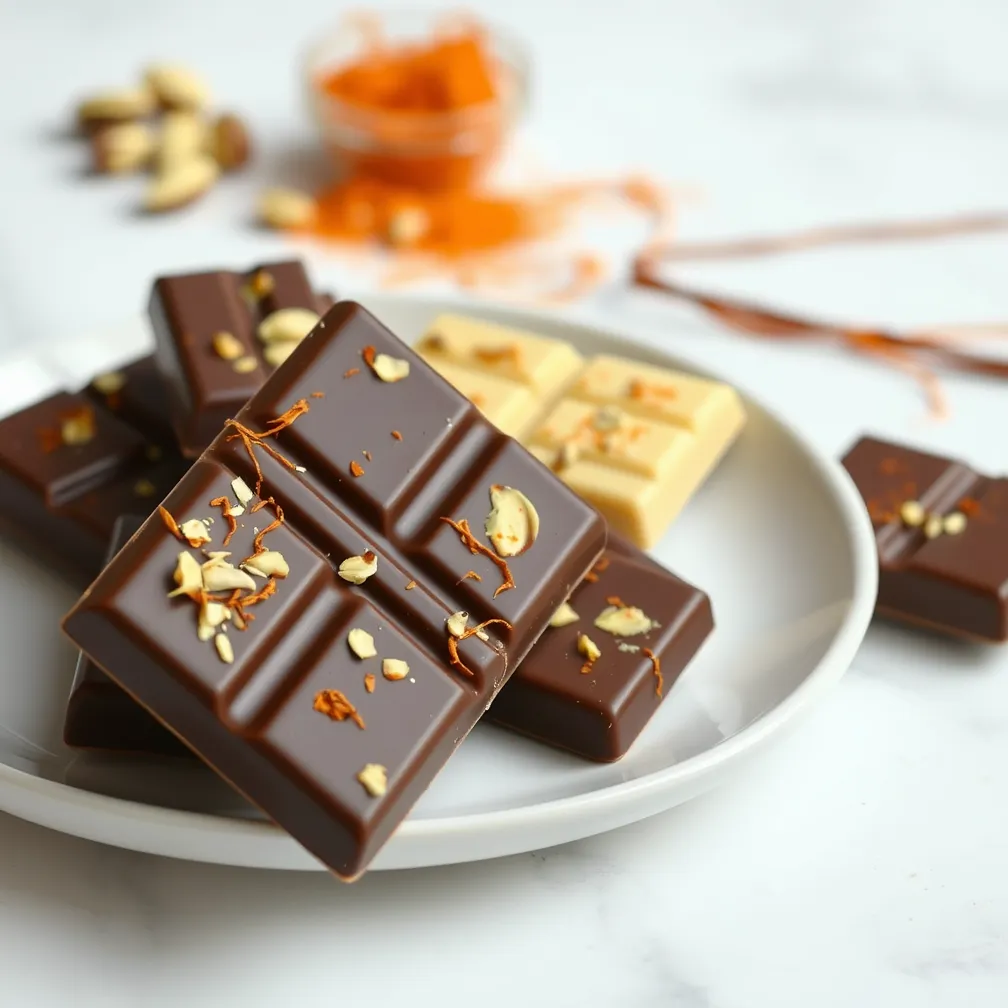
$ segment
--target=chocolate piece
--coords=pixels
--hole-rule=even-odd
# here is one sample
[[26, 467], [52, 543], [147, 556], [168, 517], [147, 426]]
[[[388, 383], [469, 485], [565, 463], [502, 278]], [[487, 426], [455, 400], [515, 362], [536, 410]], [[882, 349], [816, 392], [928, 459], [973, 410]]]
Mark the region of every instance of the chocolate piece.
[[879, 587], [876, 612], [883, 616], [922, 625], [949, 634], [990, 642], [1008, 641], [1008, 479], [983, 477], [959, 461], [871, 438], [862, 438], [848, 452], [842, 461], [864, 499], [876, 533], [879, 558]]
[[[260, 265], [246, 273], [219, 271], [159, 278], [155, 283], [148, 308], [156, 342], [155, 359], [166, 386], [173, 426], [183, 455], [194, 459], [259, 388], [272, 369], [278, 343], [296, 343], [296, 339], [269, 344], [258, 337], [261, 322], [279, 309], [303, 309], [316, 315], [326, 295], [316, 295], [300, 260]], [[224, 354], [218, 337], [225, 333], [236, 350]], [[307, 327], [297, 333], [304, 337]]]
[[[64, 742], [75, 748], [115, 750], [166, 755], [191, 755], [189, 749], [86, 657], [82, 652], [78, 660], [64, 721]], [[122, 516], [116, 522], [106, 559], [110, 561], [140, 527], [144, 518], [137, 516]]]
[[0, 513], [20, 541], [27, 535], [38, 553], [89, 580], [101, 570], [117, 516], [132, 512], [150, 513], [188, 466], [173, 448], [152, 443], [140, 430], [128, 425], [86, 395], [62, 392], [0, 420]]
[[744, 408], [735, 390], [724, 384], [622, 358], [597, 356], [585, 364], [571, 346], [560, 341], [454, 316], [441, 316], [418, 342], [418, 352], [501, 428], [520, 437], [534, 455], [552, 468], [566, 483], [607, 518], [612, 529], [645, 548], [654, 545], [740, 433], [745, 421]]
[[141, 433], [152, 443], [174, 448], [175, 440], [169, 417], [168, 397], [153, 355], [147, 355], [113, 371], [96, 376], [83, 392]]
[[[715, 627], [708, 595], [661, 567], [628, 542], [611, 536], [604, 558], [573, 593], [568, 603], [578, 619], [546, 630], [489, 709], [487, 720], [594, 761], [617, 761], [629, 750], [677, 679]], [[594, 624], [603, 612], [614, 610], [635, 617], [626, 607], [635, 607], [658, 626], [627, 636], [612, 634]], [[583, 633], [601, 650], [601, 656], [590, 663], [578, 648], [578, 637]]]
[[[276, 593], [253, 604], [246, 589], [219, 592], [233, 617], [212, 641], [197, 639], [197, 603], [184, 596], [167, 599], [173, 572], [205, 556], [174, 539], [159, 516], [149, 519], [64, 621], [67, 634], [111, 676], [188, 743], [198, 754], [340, 876], [351, 879], [363, 871], [547, 625], [550, 615], [600, 556], [606, 538], [602, 519], [517, 444], [490, 425], [474, 407], [357, 304], [336, 305], [172, 491], [164, 506], [181, 523], [211, 515], [210, 500], [236, 497], [235, 477], [254, 490], [260, 465], [263, 496], [245, 500], [228, 560], [256, 562], [256, 526], [264, 531], [282, 507], [283, 520], [261, 543], [289, 569], [284, 579], [254, 578], [257, 589], [274, 582]], [[537, 512], [538, 523], [515, 494], [497, 492], [498, 512], [492, 523], [515, 556], [491, 559], [485, 533], [492, 487], [519, 489]], [[450, 639], [446, 619], [464, 609], [471, 625], [497, 619], [479, 636]], [[378, 656], [361, 660], [347, 643], [354, 628], [371, 635]], [[222, 550], [225, 523], [218, 517], [205, 550]], [[410, 373], [399, 380], [382, 380], [377, 373], [399, 374], [407, 361]], [[224, 570], [224, 585], [240, 581], [240, 572]], [[243, 633], [237, 626], [243, 613], [254, 618]], [[463, 542], [463, 520], [474, 538]]]

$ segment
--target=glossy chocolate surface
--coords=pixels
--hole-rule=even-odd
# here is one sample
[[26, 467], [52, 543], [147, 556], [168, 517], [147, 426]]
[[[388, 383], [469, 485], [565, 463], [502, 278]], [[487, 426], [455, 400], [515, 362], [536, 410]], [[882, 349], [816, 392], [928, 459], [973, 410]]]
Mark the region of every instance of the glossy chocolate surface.
[[[169, 417], [168, 397], [153, 355], [148, 355], [131, 362], [116, 370], [97, 377], [83, 390], [85, 394], [133, 428], [143, 433], [148, 440], [155, 444], [174, 447], [175, 439]], [[115, 380], [108, 387], [112, 390], [101, 391], [111, 378]]]
[[[300, 260], [264, 264], [244, 273], [223, 270], [159, 278], [154, 285], [149, 304], [149, 313], [155, 340], [155, 358], [166, 389], [172, 423], [182, 454], [194, 459], [259, 388], [273, 369], [263, 358], [263, 345], [256, 333], [262, 319], [282, 308], [300, 308], [318, 311], [328, 300], [326, 295], [316, 295]], [[223, 359], [214, 348], [214, 335], [227, 332], [241, 343], [244, 355], [255, 364], [249, 371], [237, 371], [234, 359]]]
[[[268, 442], [301, 473], [254, 448], [264, 478], [261, 493], [283, 508], [284, 524], [266, 537], [266, 548], [282, 552], [290, 570], [244, 632], [229, 629], [235, 660], [229, 664], [195, 634], [194, 604], [187, 598], [167, 599], [181, 546], [156, 515], [119, 554], [66, 619], [65, 630], [101, 667], [302, 844], [344, 879], [358, 876], [416, 801], [546, 626], [553, 611], [598, 559], [605, 544], [604, 522], [545, 467], [483, 419], [477, 410], [360, 306], [339, 303], [239, 414], [240, 423], [260, 432], [302, 398], [311, 408]], [[542, 523], [533, 545], [509, 561], [516, 587], [493, 596], [503, 580], [496, 564], [470, 550], [443, 518], [466, 519], [482, 544], [493, 484], [517, 487], [534, 503]], [[164, 502], [178, 521], [211, 515], [210, 499], [230, 494], [235, 475], [254, 488], [256, 475], [250, 454], [225, 430]], [[495, 617], [487, 644], [474, 635], [458, 644], [468, 675], [450, 664], [445, 619], [463, 609], [478, 623]], [[252, 553], [255, 530], [271, 522], [274, 504], [253, 513], [251, 501], [228, 548], [235, 562]], [[361, 358], [368, 346], [410, 363], [409, 377], [394, 383], [380, 381]], [[334, 720], [312, 708], [321, 690], [339, 689], [366, 725]], [[368, 549], [378, 555], [377, 573], [358, 587], [336, 576], [339, 563]], [[356, 627], [372, 634], [379, 657], [360, 660], [348, 649], [347, 633]], [[357, 778], [367, 763], [387, 767], [387, 791], [372, 796]], [[391, 682], [381, 674], [384, 657], [407, 661], [408, 677]], [[221, 549], [219, 521], [208, 549]], [[351, 461], [363, 471], [351, 476]]]
[[[879, 591], [876, 611], [884, 616], [921, 625], [953, 635], [993, 642], [1008, 641], [1008, 480], [983, 476], [959, 461], [872, 438], [863, 438], [851, 448], [842, 461], [865, 501], [875, 529], [879, 555]], [[928, 536], [922, 527], [909, 525], [900, 515], [904, 503], [916, 500], [928, 516], [963, 515], [961, 531]]]
[[[64, 725], [64, 740], [67, 745], [78, 748], [192, 756], [190, 750], [145, 709], [109, 678], [82, 652], [78, 660], [68, 702]], [[109, 562], [139, 528], [143, 517], [127, 515], [117, 520], [106, 558]]]
[[[30, 542], [32, 550], [88, 581], [101, 570], [116, 518], [125, 513], [150, 513], [188, 466], [173, 448], [156, 442], [157, 433], [133, 427], [85, 394], [63, 391], [0, 421], [0, 512], [8, 533]], [[61, 433], [67, 421], [83, 424], [90, 436], [67, 440]]]
[[[624, 756], [714, 627], [711, 605], [705, 593], [672, 574], [627, 541], [612, 536], [603, 559], [572, 594], [570, 604], [580, 618], [576, 623], [546, 629], [487, 713], [488, 720], [594, 761], [614, 761]], [[595, 618], [616, 601], [639, 608], [661, 625], [643, 634], [618, 637], [594, 626]], [[603, 653], [584, 673], [585, 657], [577, 650], [577, 638], [584, 632]], [[654, 663], [644, 648], [654, 653], [661, 674], [660, 691]]]

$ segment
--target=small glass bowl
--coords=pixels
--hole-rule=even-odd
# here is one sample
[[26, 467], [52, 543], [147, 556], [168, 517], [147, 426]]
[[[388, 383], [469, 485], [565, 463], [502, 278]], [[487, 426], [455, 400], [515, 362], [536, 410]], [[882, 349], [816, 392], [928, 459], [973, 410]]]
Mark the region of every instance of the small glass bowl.
[[[308, 103], [325, 147], [341, 172], [411, 188], [434, 190], [473, 188], [496, 160], [526, 106], [528, 83], [528, 62], [524, 45], [503, 31], [480, 24], [500, 74], [496, 99], [450, 112], [379, 110], [352, 105], [323, 90], [322, 78], [360, 55], [368, 43], [366, 23], [347, 21], [310, 47], [303, 61]], [[428, 41], [445, 28], [444, 12], [395, 11], [381, 14], [382, 38], [394, 44]]]

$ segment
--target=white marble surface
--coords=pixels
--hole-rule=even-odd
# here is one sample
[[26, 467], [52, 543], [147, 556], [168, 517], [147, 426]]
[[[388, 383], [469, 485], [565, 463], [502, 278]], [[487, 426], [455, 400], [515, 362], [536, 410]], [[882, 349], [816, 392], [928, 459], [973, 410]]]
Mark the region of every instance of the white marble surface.
[[[510, 1005], [738, 1008], [1001, 1006], [1008, 1002], [1008, 872], [1005, 868], [1008, 656], [876, 627], [836, 693], [759, 767], [724, 789], [651, 821], [566, 848], [460, 868], [372, 875], [349, 889], [315, 876], [259, 873], [173, 862], [90, 845], [7, 818], [0, 820], [0, 959], [4, 1005], [148, 1006]], [[557, 172], [602, 173], [633, 167], [705, 187], [705, 201], [684, 210], [683, 234], [697, 235], [997, 206], [1008, 178], [1008, 9], [1001, 0], [730, 0], [488, 2], [477, 4], [532, 40], [537, 81], [526, 143]], [[280, 246], [244, 224], [251, 196], [267, 178], [309, 176], [311, 136], [298, 99], [297, 47], [336, 10], [318, 0], [187, 0], [159, 5], [119, 0], [0, 1], [0, 345], [54, 339], [108, 324], [139, 308], [151, 274], [180, 267], [249, 261]], [[953, 418], [942, 426], [926, 419], [915, 388], [900, 376], [826, 348], [767, 346], [699, 324], [669, 336], [662, 324], [682, 312], [612, 286], [580, 310], [669, 341], [742, 382], [798, 421], [819, 445], [836, 452], [865, 427], [954, 451], [985, 467], [1005, 469], [1006, 387], [984, 380], [949, 380]], [[82, 179], [82, 152], [56, 137], [74, 93], [126, 79], [147, 58], [184, 58], [211, 71], [218, 93], [250, 116], [264, 147], [255, 170], [189, 212], [161, 222], [131, 216], [135, 184]], [[882, 252], [855, 251], [707, 273], [708, 280], [860, 318], [917, 323], [1006, 317], [1003, 238]], [[316, 275], [337, 287], [362, 281], [341, 264], [315, 258]]]

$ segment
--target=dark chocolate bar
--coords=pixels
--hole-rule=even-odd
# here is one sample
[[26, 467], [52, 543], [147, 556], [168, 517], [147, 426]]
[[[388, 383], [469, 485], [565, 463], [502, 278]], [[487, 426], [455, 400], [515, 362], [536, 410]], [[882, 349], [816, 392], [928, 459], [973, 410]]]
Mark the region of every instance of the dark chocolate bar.
[[150, 513], [188, 466], [175, 449], [157, 441], [157, 429], [138, 429], [119, 418], [89, 395], [63, 391], [0, 421], [0, 512], [10, 532], [20, 540], [27, 536], [36, 552], [89, 581], [101, 570], [116, 518], [125, 513]]
[[263, 264], [246, 273], [219, 271], [159, 278], [154, 285], [148, 308], [156, 344], [155, 358], [167, 391], [171, 419], [181, 451], [186, 457], [195, 458], [259, 388], [268, 374], [312, 327], [329, 298], [315, 294], [300, 260]]
[[[165, 500], [166, 514], [150, 518], [67, 616], [64, 630], [93, 660], [235, 786], [342, 878], [357, 877], [416, 801], [605, 547], [602, 519], [521, 447], [488, 423], [473, 406], [359, 305], [336, 305], [219, 436]], [[226, 513], [240, 508], [235, 530], [225, 546]], [[168, 599], [175, 584], [186, 593]]]
[[843, 463], [864, 499], [876, 533], [879, 561], [879, 587], [876, 611], [879, 615], [921, 625], [949, 634], [989, 642], [1004, 642], [1008, 635], [1008, 479], [982, 476], [960, 461], [871, 438], [862, 438], [845, 455]]
[[[167, 755], [192, 755], [184, 744], [97, 667], [87, 656], [80, 653], [67, 706], [64, 727], [64, 742], [74, 748], [126, 751]], [[111, 560], [139, 528], [143, 521], [143, 517], [126, 515], [117, 520], [106, 560]]]
[[83, 390], [85, 394], [129, 425], [143, 434], [149, 442], [163, 446], [169, 446], [177, 453], [174, 434], [169, 418], [168, 397], [152, 354], [131, 362], [118, 369], [97, 375]]
[[[487, 720], [594, 761], [615, 761], [624, 756], [715, 626], [708, 595], [667, 571], [632, 544], [611, 535], [606, 553], [561, 609], [488, 710]], [[584, 635], [602, 654], [590, 661], [590, 645], [578, 646]]]

